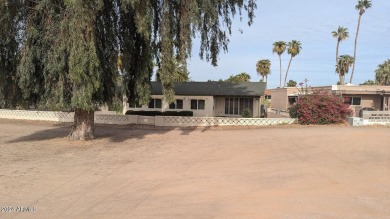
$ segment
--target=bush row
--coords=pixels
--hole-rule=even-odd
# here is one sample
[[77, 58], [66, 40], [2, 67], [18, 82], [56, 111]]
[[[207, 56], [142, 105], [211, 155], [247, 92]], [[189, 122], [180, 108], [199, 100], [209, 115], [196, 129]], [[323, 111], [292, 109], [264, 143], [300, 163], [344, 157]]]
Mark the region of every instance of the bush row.
[[163, 112], [159, 111], [136, 111], [130, 110], [126, 112], [125, 115], [132, 115], [149, 116], [193, 116], [193, 111], [167, 111]]

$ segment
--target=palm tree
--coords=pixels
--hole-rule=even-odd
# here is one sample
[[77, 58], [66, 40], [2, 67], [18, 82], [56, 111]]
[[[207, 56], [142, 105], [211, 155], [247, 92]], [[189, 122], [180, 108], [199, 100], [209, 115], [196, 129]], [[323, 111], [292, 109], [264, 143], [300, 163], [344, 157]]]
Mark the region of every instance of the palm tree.
[[263, 60], [259, 60], [256, 65], [256, 70], [258, 74], [262, 76], [262, 80], [263, 82], [267, 82], [267, 78], [269, 73], [270, 75], [270, 71], [271, 63], [269, 59], [261, 59]]
[[341, 78], [340, 73], [337, 67], [338, 65], [338, 60], [339, 46], [342, 41], [349, 37], [349, 35], [348, 28], [347, 28], [340, 26], [339, 26], [337, 30], [332, 32], [333, 37], [337, 39], [336, 54], [336, 72], [339, 76], [340, 82], [341, 80]]
[[[187, 69], [186, 65], [185, 65], [177, 60], [178, 59], [173, 58], [172, 61], [171, 70], [174, 83], [175, 82], [188, 82], [190, 79], [189, 75], [189, 71]], [[156, 80], [157, 82], [161, 82], [161, 76], [159, 70], [157, 70], [156, 76]]]
[[336, 71], [339, 71], [340, 80], [340, 84], [343, 85], [345, 84], [345, 75], [349, 72], [349, 68], [350, 68], [354, 61], [354, 59], [352, 56], [348, 55], [341, 55], [338, 60], [338, 65], [337, 63]]
[[287, 80], [288, 72], [289, 71], [292, 59], [294, 57], [299, 54], [301, 49], [302, 49], [301, 44], [299, 41], [293, 40], [290, 42], [288, 42], [287, 47], [287, 53], [291, 55], [289, 63], [285, 76], [284, 83], [283, 85], [285, 85]]
[[234, 83], [241, 82], [249, 82], [251, 78], [251, 77], [248, 73], [244, 72], [241, 73], [236, 75], [231, 75], [227, 80], [226, 78], [225, 82], [230, 82]]
[[378, 65], [377, 69], [375, 71], [375, 78], [378, 85], [386, 86], [390, 85], [390, 59], [389, 59], [382, 64]]
[[352, 71], [350, 79], [350, 83], [352, 83], [355, 67], [356, 55], [357, 41], [360, 27], [360, 23], [362, 15], [364, 14], [366, 10], [372, 6], [371, 0], [359, 0], [357, 5], [355, 7], [359, 12], [358, 22], [356, 35], [355, 39], [354, 50], [354, 60], [352, 68]]
[[282, 87], [282, 70], [281, 55], [285, 52], [286, 48], [286, 42], [282, 41], [277, 41], [273, 43], [273, 53], [277, 53], [279, 57], [280, 67], [280, 86], [278, 87]]

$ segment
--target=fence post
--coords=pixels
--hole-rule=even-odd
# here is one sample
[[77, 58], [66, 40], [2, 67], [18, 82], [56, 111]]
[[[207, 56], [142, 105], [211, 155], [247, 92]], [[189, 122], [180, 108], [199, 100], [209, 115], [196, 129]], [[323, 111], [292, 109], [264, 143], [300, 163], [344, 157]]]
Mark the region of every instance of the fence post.
[[163, 123], [163, 116], [155, 116], [155, 126], [164, 126]]

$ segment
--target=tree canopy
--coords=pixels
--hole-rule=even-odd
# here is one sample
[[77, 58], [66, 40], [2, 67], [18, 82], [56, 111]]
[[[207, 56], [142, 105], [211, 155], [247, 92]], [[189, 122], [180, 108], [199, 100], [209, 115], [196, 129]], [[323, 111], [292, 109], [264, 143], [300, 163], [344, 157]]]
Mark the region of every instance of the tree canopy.
[[379, 85], [383, 85], [387, 86], [390, 85], [390, 59], [388, 59], [382, 64], [378, 65], [377, 69], [375, 71], [375, 79], [377, 84]]
[[249, 82], [251, 78], [251, 77], [248, 73], [244, 72], [241, 73], [236, 75], [231, 75], [227, 80], [226, 78], [225, 82]]
[[358, 85], [377, 85], [375, 81], [371, 80], [368, 80], [364, 82]]
[[260, 75], [262, 76], [262, 81], [264, 82], [268, 81], [267, 80], [268, 75], [271, 73], [271, 61], [268, 59], [260, 59], [256, 64], [256, 72]]
[[340, 79], [340, 84], [343, 85], [345, 84], [345, 76], [349, 71], [349, 69], [352, 65], [354, 61], [354, 59], [352, 56], [348, 55], [341, 55], [338, 60], [338, 63], [336, 67], [336, 72], [338, 71]]
[[277, 41], [273, 43], [273, 47], [272, 51], [273, 53], [277, 53], [279, 57], [280, 79], [280, 83], [279, 87], [282, 87], [282, 66], [281, 55], [285, 52], [287, 44], [283, 41]]
[[296, 87], [297, 86], [297, 82], [293, 80], [289, 80], [287, 84], [287, 87]]
[[[91, 109], [102, 103], [110, 102], [115, 85], [117, 55], [120, 51], [123, 55], [121, 62], [127, 96], [143, 104], [148, 101], [150, 93], [149, 83], [153, 70], [157, 67], [166, 98], [172, 100], [173, 86], [175, 79], [174, 70], [178, 65], [186, 73], [186, 63], [192, 48], [192, 41], [197, 35], [200, 40], [200, 56], [215, 65], [220, 51], [227, 50], [233, 17], [237, 14], [242, 17], [244, 9], [247, 13], [249, 25], [253, 22], [256, 0], [203, 1], [189, 0], [168, 1], [148, 0], [85, 0], [77, 1], [55, 0], [27, 0], [23, 1], [2, 1], [1, 15], [5, 17], [11, 13], [13, 17], [4, 19], [6, 24], [16, 29], [8, 39], [16, 40], [15, 34], [23, 32], [23, 43], [14, 43], [15, 48], [23, 48], [19, 65], [16, 60], [12, 61], [13, 66], [18, 65], [19, 86], [23, 88], [23, 96], [31, 103], [39, 103], [45, 106], [56, 105], [58, 109], [63, 107]], [[14, 25], [16, 14], [24, 14], [21, 25]], [[8, 37], [1, 37], [5, 41]], [[12, 47], [7, 44], [7, 49]]]

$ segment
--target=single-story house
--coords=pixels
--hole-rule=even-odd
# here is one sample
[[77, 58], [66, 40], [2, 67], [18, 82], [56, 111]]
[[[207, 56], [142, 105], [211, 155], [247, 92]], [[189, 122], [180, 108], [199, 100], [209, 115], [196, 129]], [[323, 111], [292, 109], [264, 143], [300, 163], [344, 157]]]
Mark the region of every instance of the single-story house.
[[[390, 90], [390, 86], [364, 85], [332, 85], [330, 86], [314, 87], [308, 88], [308, 91], [319, 90], [328, 91], [334, 94], [339, 95], [349, 100], [350, 108], [353, 112], [353, 116], [358, 116], [361, 109], [364, 108], [370, 108], [376, 111], [389, 111]], [[284, 88], [280, 88], [270, 89], [272, 99], [271, 104], [271, 108], [280, 110], [287, 111], [290, 106], [294, 104], [303, 91], [302, 88], [292, 87], [286, 87]]]
[[260, 117], [260, 104], [267, 84], [263, 82], [245, 82], [239, 83], [217, 82], [179, 82], [174, 84], [175, 98], [175, 102], [169, 105], [164, 99], [162, 93], [162, 87], [161, 83], [151, 82], [151, 102], [147, 105], [139, 106], [126, 104], [124, 111], [131, 110], [156, 111], [154, 110], [169, 111], [193, 111], [193, 115], [197, 117], [216, 117], [220, 116], [233, 117], [240, 117], [244, 110], [245, 109], [249, 109], [252, 113], [254, 117]]

